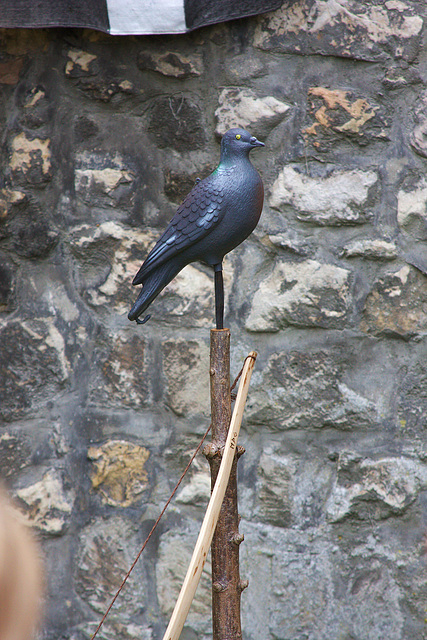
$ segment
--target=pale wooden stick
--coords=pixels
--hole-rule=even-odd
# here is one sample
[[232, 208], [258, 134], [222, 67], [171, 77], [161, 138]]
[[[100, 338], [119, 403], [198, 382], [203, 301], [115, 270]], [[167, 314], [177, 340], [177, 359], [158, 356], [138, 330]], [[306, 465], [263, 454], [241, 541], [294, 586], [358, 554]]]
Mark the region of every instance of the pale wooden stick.
[[183, 584], [163, 640], [178, 640], [185, 622], [190, 606], [195, 594], [216, 526], [219, 514], [226, 489], [234, 457], [251, 376], [257, 355], [253, 350], [247, 358], [243, 370], [240, 382], [226, 442], [220, 467], [203, 522]]

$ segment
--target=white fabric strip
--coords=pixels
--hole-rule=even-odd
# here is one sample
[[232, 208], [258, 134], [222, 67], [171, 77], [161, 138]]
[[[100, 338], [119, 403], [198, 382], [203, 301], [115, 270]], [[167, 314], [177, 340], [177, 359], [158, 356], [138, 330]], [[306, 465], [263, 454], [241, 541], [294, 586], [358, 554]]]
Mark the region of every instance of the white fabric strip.
[[110, 24], [110, 33], [113, 35], [140, 35], [178, 33], [185, 33], [186, 29], [184, 9], [184, 0], [107, 0], [107, 4]]

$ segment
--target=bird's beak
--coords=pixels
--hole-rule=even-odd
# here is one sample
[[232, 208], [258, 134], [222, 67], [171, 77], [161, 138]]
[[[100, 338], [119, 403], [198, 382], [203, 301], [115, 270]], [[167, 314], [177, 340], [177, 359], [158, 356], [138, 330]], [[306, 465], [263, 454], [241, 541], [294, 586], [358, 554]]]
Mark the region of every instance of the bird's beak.
[[259, 141], [256, 137], [252, 137], [250, 143], [251, 141], [251, 145], [255, 147], [257, 146], [260, 147], [264, 147], [265, 145], [263, 142]]

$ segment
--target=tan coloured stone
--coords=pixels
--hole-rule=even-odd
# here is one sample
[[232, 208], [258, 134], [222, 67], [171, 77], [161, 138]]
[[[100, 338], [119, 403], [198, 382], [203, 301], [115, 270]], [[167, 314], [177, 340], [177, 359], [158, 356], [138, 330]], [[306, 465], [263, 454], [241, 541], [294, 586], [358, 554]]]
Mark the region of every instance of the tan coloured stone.
[[415, 186], [411, 191], [399, 190], [397, 198], [397, 219], [400, 227], [406, 232], [417, 236], [421, 239], [427, 239], [427, 182], [423, 177]]
[[413, 59], [419, 47], [419, 38], [423, 25], [422, 17], [416, 14], [410, 5], [401, 1], [391, 1], [378, 4], [361, 3], [356, 0], [347, 0], [343, 2], [339, 0], [297, 0], [279, 9], [259, 18], [253, 44], [261, 49], [292, 53], [335, 55], [363, 60], [381, 60], [393, 55], [397, 58]]
[[[171, 298], [175, 302], [167, 304], [167, 313], [170, 318], [184, 317], [187, 326], [213, 327], [215, 310], [213, 276], [194, 265], [190, 264], [183, 269], [167, 286], [159, 296], [159, 300], [164, 299], [166, 306], [167, 298]], [[227, 307], [233, 274], [232, 263], [226, 258], [224, 262], [224, 273], [225, 303]]]
[[[85, 604], [100, 615], [104, 613], [121, 584], [140, 548], [141, 542], [138, 530], [132, 526], [129, 520], [115, 516], [94, 520], [86, 527], [80, 531], [78, 555], [73, 566], [76, 591]], [[122, 637], [128, 639], [128, 635], [112, 635], [113, 629], [117, 633], [123, 626], [123, 631], [138, 612], [146, 606], [146, 594], [149, 587], [144, 574], [144, 559], [142, 558], [134, 567], [131, 577], [132, 587], [123, 589], [108, 617], [103, 632], [108, 639]]]
[[[175, 299], [173, 306], [171, 304], [169, 310], [170, 316], [180, 317], [183, 316], [187, 318], [190, 316], [189, 320], [192, 325], [196, 324], [199, 326], [212, 326], [213, 322], [214, 308], [213, 277], [211, 277], [203, 271], [190, 264], [185, 267], [164, 289], [159, 298], [169, 296]], [[206, 317], [207, 314], [213, 317]], [[224, 280], [226, 281], [226, 273]]]
[[144, 404], [147, 398], [146, 370], [144, 357], [145, 353], [145, 341], [138, 335], [121, 336], [113, 335], [110, 340], [111, 348], [106, 359], [103, 364], [102, 369], [106, 382], [107, 390], [110, 398], [128, 406], [139, 407]]
[[118, 85], [121, 90], [125, 93], [132, 93], [134, 86], [130, 81], [126, 80], [124, 80]]
[[[380, 108], [377, 106], [372, 106], [366, 99], [362, 98], [350, 99], [348, 92], [340, 90], [332, 90], [322, 87], [311, 87], [308, 92], [309, 98], [311, 96], [320, 98], [324, 103], [314, 114], [315, 121], [313, 125], [305, 129], [304, 133], [308, 135], [316, 135], [318, 127], [330, 127], [339, 132], [361, 133], [364, 126], [368, 121], [375, 117], [375, 113]], [[335, 125], [333, 116], [337, 109], [341, 109], [348, 114], [348, 119], [344, 121], [342, 125]]]
[[356, 224], [365, 222], [367, 213], [366, 209], [369, 195], [369, 189], [377, 183], [378, 177], [376, 173], [372, 171], [353, 170], [349, 171], [336, 171], [324, 178], [314, 178], [289, 166], [285, 166], [273, 184], [269, 202], [273, 208], [281, 209], [285, 206], [289, 206], [296, 210], [296, 215], [300, 220], [318, 224], [332, 226], [346, 224]]
[[26, 175], [33, 167], [39, 167], [43, 178], [45, 179], [51, 176], [51, 155], [50, 140], [36, 137], [32, 139], [28, 138], [23, 131], [12, 140], [12, 155], [10, 161], [10, 168], [14, 171], [21, 171]]
[[427, 332], [427, 279], [422, 273], [405, 264], [401, 269], [386, 274], [377, 280], [365, 302], [364, 315], [360, 327], [362, 331], [376, 334], [386, 333], [406, 338]]
[[279, 456], [263, 452], [258, 465], [257, 474], [258, 479], [256, 493], [256, 514], [261, 521], [276, 526], [285, 527], [290, 525], [292, 505], [292, 475], [294, 470], [291, 464], [286, 460]]
[[94, 471], [91, 478], [93, 488], [99, 491], [104, 502], [116, 507], [128, 507], [140, 499], [142, 494], [148, 485], [148, 476], [145, 466], [150, 454], [146, 448], [132, 443], [120, 440], [112, 440], [99, 447], [90, 447], [88, 451], [88, 458], [94, 463]]
[[342, 255], [349, 258], [354, 257], [359, 257], [376, 260], [392, 260], [398, 257], [398, 251], [395, 243], [377, 239], [372, 240], [368, 239], [364, 240], [354, 240], [343, 247]]
[[113, 221], [109, 221], [96, 226], [82, 225], [74, 229], [70, 242], [73, 251], [84, 263], [93, 259], [93, 255], [98, 255], [99, 247], [103, 250], [103, 246], [106, 242], [112, 249], [112, 256], [109, 260], [108, 275], [102, 284], [88, 282], [84, 289], [91, 305], [97, 307], [105, 305], [109, 310], [114, 309], [116, 313], [126, 315], [138, 290], [131, 285], [134, 276], [141, 265], [142, 257], [146, 255], [151, 247], [155, 238], [155, 234], [151, 232], [142, 232], [134, 228], [129, 229]]
[[31, 108], [35, 106], [38, 102], [44, 98], [46, 98], [46, 94], [44, 90], [38, 87], [35, 87], [31, 90], [29, 98], [25, 104], [25, 108]]
[[70, 76], [77, 66], [80, 71], [89, 73], [90, 69], [90, 66], [93, 61], [96, 60], [97, 56], [82, 50], [69, 50], [67, 54], [69, 59], [66, 65], [65, 70], [65, 75]]
[[61, 476], [54, 468], [46, 473], [40, 481], [17, 491], [15, 495], [23, 506], [24, 514], [27, 521], [30, 525], [44, 533], [55, 536], [63, 533], [65, 529], [73, 507], [75, 497], [73, 491], [65, 491]]
[[7, 216], [12, 206], [16, 204], [24, 202], [26, 197], [24, 193], [20, 191], [4, 188], [0, 190], [0, 220]]
[[329, 519], [333, 522], [338, 522], [351, 515], [355, 516], [361, 519], [381, 519], [387, 516], [404, 512], [407, 508], [416, 498], [419, 493], [427, 488], [427, 466], [415, 460], [404, 458], [384, 458], [377, 460], [367, 459], [360, 460], [349, 454], [342, 454], [338, 460], [337, 478], [326, 507]]
[[76, 170], [76, 191], [82, 191], [93, 182], [100, 186], [103, 191], [107, 194], [116, 189], [119, 184], [126, 182], [131, 182], [133, 178], [130, 173], [120, 169], [109, 168], [99, 169]]
[[[272, 355], [267, 364], [260, 383], [251, 392], [246, 403], [245, 414], [249, 424], [263, 425], [272, 431], [304, 429], [319, 429], [332, 426], [336, 429], [351, 430], [371, 427], [378, 422], [380, 407], [356, 387], [344, 383], [345, 377], [340, 360], [342, 354], [330, 353], [326, 350], [312, 349], [308, 351], [293, 350], [289, 353], [280, 353]], [[296, 488], [296, 495], [300, 495], [300, 488]]]
[[64, 338], [55, 325], [55, 318], [47, 317], [42, 319], [37, 318], [27, 322], [17, 320], [6, 323], [0, 323], [0, 333], [2, 348], [0, 352], [0, 385], [1, 409], [3, 416], [16, 417], [38, 403], [45, 404], [53, 395], [57, 393], [69, 376], [70, 364], [66, 355]]
[[[105, 158], [96, 154], [92, 154], [87, 151], [77, 156], [76, 161], [75, 180], [75, 186], [76, 192], [84, 196], [87, 191], [92, 187], [97, 187], [104, 193], [108, 195], [113, 191], [121, 184], [129, 183], [134, 180], [134, 175], [125, 167], [123, 159], [118, 153], [112, 158]], [[111, 166], [106, 166], [106, 164], [111, 164]]]
[[276, 262], [272, 272], [260, 285], [253, 298], [252, 307], [245, 327], [250, 331], [260, 331], [273, 332], [290, 325], [313, 327], [336, 328], [343, 326], [351, 304], [349, 271], [331, 264], [323, 264], [314, 260], [308, 260], [298, 263]]
[[207, 506], [211, 493], [211, 481], [209, 472], [207, 470], [194, 473], [190, 479], [176, 497], [176, 502], [183, 504], [193, 504], [191, 505], [201, 504]]
[[427, 92], [423, 92], [419, 99], [418, 103], [415, 108], [414, 111], [415, 120], [416, 124], [411, 135], [410, 141], [411, 145], [416, 152], [423, 157], [427, 157], [427, 145], [426, 141], [427, 127]]
[[279, 233], [271, 234], [266, 238], [262, 238], [260, 241], [268, 247], [270, 243], [274, 246], [285, 249], [292, 253], [303, 256], [307, 256], [314, 252], [314, 248], [311, 242], [306, 239], [303, 235], [290, 228], [289, 228], [284, 231]]
[[254, 78], [268, 74], [268, 70], [264, 62], [255, 56], [248, 56], [246, 52], [244, 54], [229, 56], [224, 61], [225, 71], [231, 83], [241, 85], [243, 80], [249, 81]]
[[168, 389], [166, 397], [167, 403], [177, 415], [199, 414], [208, 415], [210, 410], [209, 363], [209, 348], [206, 343], [199, 341], [187, 341], [183, 339], [167, 340], [163, 345], [163, 370], [167, 381]]
[[185, 78], [202, 75], [203, 70], [203, 60], [200, 54], [194, 53], [189, 57], [179, 52], [174, 51], [156, 52], [149, 50], [141, 52], [138, 57], [138, 65], [141, 70], [149, 69], [168, 77]]
[[56, 372], [61, 374], [60, 379], [63, 383], [68, 377], [69, 373], [69, 363], [66, 357], [64, 339], [62, 335], [56, 327], [52, 318], [45, 318], [41, 319], [37, 319], [37, 323], [17, 322], [12, 325], [21, 328], [27, 335], [29, 339], [33, 341], [35, 347], [42, 355], [48, 351], [47, 346], [54, 350], [61, 366]]
[[218, 99], [219, 105], [215, 112], [215, 116], [217, 120], [216, 131], [217, 135], [222, 135], [230, 128], [239, 126], [247, 128], [255, 133], [259, 136], [264, 135], [281, 121], [289, 110], [291, 106], [278, 100], [272, 96], [260, 97], [251, 90], [232, 87], [224, 89], [220, 94]]

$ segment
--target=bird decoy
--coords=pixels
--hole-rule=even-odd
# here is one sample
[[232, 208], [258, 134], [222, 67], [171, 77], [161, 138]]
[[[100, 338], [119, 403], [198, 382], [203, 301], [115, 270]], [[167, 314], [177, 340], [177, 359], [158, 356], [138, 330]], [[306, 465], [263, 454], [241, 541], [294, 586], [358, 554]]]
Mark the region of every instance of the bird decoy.
[[260, 175], [250, 162], [249, 154], [252, 149], [265, 146], [247, 131], [241, 128], [232, 128], [225, 133], [221, 141], [220, 161], [218, 166], [206, 179], [198, 180], [177, 211], [164, 232], [148, 255], [133, 280], [133, 285], [144, 285], [128, 316], [129, 320], [144, 324], [151, 316], [147, 316], [142, 320], [138, 319], [167, 284], [188, 264], [197, 261], [206, 263], [214, 268], [215, 288], [216, 328], [223, 329], [224, 301], [224, 289], [222, 271], [222, 262], [225, 255], [245, 240], [255, 228], [259, 220], [263, 205], [264, 190]]

